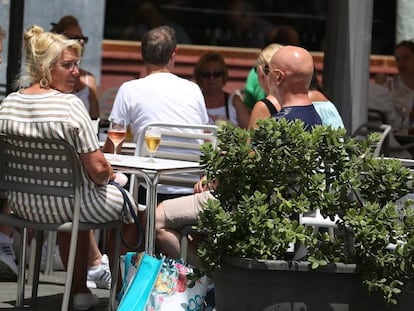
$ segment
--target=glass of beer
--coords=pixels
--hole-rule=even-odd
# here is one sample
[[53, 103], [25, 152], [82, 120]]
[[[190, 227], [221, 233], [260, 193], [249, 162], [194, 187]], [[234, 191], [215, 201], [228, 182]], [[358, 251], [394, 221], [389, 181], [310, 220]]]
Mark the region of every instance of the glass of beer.
[[114, 148], [112, 160], [116, 158], [117, 150], [119, 145], [126, 137], [126, 123], [125, 119], [121, 118], [113, 118], [111, 119], [110, 120], [110, 124], [108, 132], [108, 136], [111, 141], [112, 141]]
[[156, 127], [148, 127], [145, 132], [145, 145], [147, 150], [150, 155], [148, 162], [156, 162], [153, 158], [154, 154], [157, 150], [160, 144], [161, 138], [161, 132], [160, 128]]

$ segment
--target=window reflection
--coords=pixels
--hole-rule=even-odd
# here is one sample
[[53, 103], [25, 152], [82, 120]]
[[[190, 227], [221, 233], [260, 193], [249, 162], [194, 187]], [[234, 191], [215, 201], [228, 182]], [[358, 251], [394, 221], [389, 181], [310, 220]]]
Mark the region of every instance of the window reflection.
[[[176, 29], [178, 42], [200, 45], [212, 45], [261, 48], [271, 42], [272, 35], [278, 26], [287, 25], [295, 29], [299, 35], [298, 40], [302, 46], [313, 51], [322, 51], [324, 43], [327, 8], [328, 0], [263, 0], [259, 1], [247, 0], [174, 0], [144, 1], [122, 0], [106, 0], [105, 39], [140, 40], [143, 33], [149, 29], [162, 24], [167, 24]], [[392, 47], [394, 43], [395, 15], [396, 0], [383, 1], [379, 0], [374, 0], [374, 17], [373, 21], [372, 50], [373, 54], [392, 54]]]

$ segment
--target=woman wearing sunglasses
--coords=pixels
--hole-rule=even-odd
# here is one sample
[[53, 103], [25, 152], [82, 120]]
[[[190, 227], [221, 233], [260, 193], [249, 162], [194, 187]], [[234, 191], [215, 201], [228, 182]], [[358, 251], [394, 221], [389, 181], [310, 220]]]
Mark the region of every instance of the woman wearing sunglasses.
[[223, 89], [228, 79], [228, 70], [224, 60], [221, 54], [214, 52], [207, 52], [200, 57], [194, 69], [194, 79], [200, 87], [204, 96], [206, 106], [209, 117], [210, 124], [216, 124], [220, 125], [223, 122], [229, 122], [236, 126], [246, 128], [248, 124], [250, 115], [249, 111], [240, 98], [236, 99], [237, 95], [228, 93]]
[[[95, 76], [91, 73], [79, 67], [79, 78], [76, 83], [74, 89], [74, 94], [78, 96], [82, 101], [89, 112], [92, 119], [96, 119], [99, 118], [99, 107], [97, 85]], [[65, 35], [67, 38], [77, 40], [82, 48], [82, 56], [84, 51], [85, 46], [88, 42], [88, 37], [84, 36], [78, 21], [75, 17], [71, 15], [63, 16], [58, 23], [51, 23], [52, 27], [51, 32]]]

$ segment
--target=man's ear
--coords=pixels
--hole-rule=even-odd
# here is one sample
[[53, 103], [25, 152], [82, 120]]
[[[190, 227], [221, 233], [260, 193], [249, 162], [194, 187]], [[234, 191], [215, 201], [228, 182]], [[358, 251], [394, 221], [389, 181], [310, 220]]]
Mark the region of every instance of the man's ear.
[[285, 72], [284, 72], [280, 70], [278, 70], [277, 75], [276, 82], [279, 86], [281, 84], [285, 81], [286, 77], [286, 76]]

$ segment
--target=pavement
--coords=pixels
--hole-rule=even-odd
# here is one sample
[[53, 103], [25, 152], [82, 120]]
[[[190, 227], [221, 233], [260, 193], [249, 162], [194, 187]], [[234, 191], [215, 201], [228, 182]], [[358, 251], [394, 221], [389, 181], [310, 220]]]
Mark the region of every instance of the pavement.
[[[31, 300], [31, 292], [32, 286], [28, 285], [25, 286], [25, 306], [24, 310], [47, 310], [49, 311], [60, 310], [63, 296], [65, 277], [65, 271], [53, 271], [51, 275], [46, 275], [41, 272], [40, 274], [40, 278], [37, 303]], [[0, 281], [0, 310], [15, 310], [17, 290], [17, 282], [6, 282]], [[90, 290], [100, 298], [100, 305], [90, 310], [93, 311], [102, 311], [107, 310], [109, 299], [108, 299], [110, 291], [103, 289], [92, 289]]]

